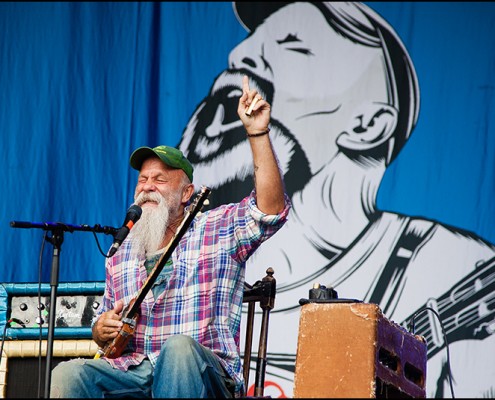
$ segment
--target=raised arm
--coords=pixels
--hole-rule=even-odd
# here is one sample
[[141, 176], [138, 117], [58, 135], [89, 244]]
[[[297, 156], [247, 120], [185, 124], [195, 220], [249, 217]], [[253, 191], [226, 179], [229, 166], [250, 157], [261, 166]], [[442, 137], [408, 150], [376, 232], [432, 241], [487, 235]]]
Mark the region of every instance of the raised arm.
[[263, 212], [267, 214], [276, 214], [282, 211], [284, 207], [284, 187], [283, 180], [279, 166], [271, 143], [269, 130], [270, 114], [270, 104], [264, 100], [256, 90], [250, 90], [249, 85], [248, 76], [243, 76], [243, 93], [239, 100], [238, 110], [238, 114], [244, 126], [251, 147], [254, 167], [254, 175], [257, 203], [258, 208]]

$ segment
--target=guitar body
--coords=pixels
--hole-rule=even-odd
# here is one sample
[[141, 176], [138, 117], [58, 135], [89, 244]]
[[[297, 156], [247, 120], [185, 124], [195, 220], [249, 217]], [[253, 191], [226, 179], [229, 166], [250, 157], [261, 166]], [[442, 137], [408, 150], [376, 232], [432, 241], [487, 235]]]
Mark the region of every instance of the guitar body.
[[132, 319], [123, 320], [123, 325], [117, 336], [111, 342], [107, 344], [103, 350], [103, 356], [113, 359], [119, 357], [123, 352], [127, 345], [134, 335], [137, 324], [138, 316], [137, 316]]

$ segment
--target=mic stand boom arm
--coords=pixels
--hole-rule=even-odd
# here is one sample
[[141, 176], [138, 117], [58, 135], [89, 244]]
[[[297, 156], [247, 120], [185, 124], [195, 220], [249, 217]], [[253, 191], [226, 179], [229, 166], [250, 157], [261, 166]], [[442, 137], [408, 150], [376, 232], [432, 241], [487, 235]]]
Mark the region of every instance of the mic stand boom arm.
[[75, 231], [88, 231], [97, 233], [101, 233], [114, 235], [118, 232], [117, 228], [107, 226], [103, 226], [97, 224], [92, 227], [88, 225], [76, 225], [68, 224], [60, 222], [45, 222], [41, 223], [21, 221], [11, 221], [10, 226], [14, 228], [38, 228], [47, 231], [56, 231], [69, 232], [71, 233]]

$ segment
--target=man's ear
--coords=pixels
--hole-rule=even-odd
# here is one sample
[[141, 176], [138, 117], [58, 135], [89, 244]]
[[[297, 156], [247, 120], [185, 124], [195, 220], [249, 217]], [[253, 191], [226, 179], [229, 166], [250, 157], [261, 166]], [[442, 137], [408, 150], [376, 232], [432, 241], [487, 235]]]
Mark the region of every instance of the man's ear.
[[340, 134], [336, 141], [339, 146], [345, 149], [356, 151], [362, 151], [374, 149], [390, 139], [397, 125], [398, 111], [393, 107], [387, 104], [377, 103], [370, 103], [365, 107], [356, 112], [355, 116], [351, 121], [350, 128]]
[[182, 203], [185, 204], [189, 201], [192, 196], [194, 192], [194, 186], [193, 184], [189, 184], [184, 187], [182, 195]]

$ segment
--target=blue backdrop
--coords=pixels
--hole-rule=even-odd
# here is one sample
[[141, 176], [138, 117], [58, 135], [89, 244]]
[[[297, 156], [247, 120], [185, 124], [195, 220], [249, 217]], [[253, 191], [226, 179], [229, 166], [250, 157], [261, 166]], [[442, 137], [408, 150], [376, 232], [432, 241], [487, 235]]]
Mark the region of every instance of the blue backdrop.
[[[237, 19], [230, 2], [165, 2], [161, 3], [121, 2], [0, 2], [0, 158], [3, 162], [2, 194], [0, 202], [0, 283], [34, 282], [50, 280], [53, 246], [46, 242], [40, 255], [45, 231], [38, 229], [17, 229], [10, 226], [11, 221], [56, 222], [78, 225], [119, 227], [132, 200], [137, 173], [128, 166], [129, 155], [139, 146], [177, 145], [192, 114], [208, 93], [214, 80], [228, 65], [229, 52], [248, 35]], [[495, 243], [495, 53], [495, 3], [458, 2], [368, 2], [396, 31], [410, 54], [418, 76], [421, 101], [418, 124], [400, 154], [387, 169], [378, 193], [378, 209], [433, 220], [472, 232], [491, 243]], [[104, 259], [91, 232], [65, 232], [60, 257], [59, 282], [104, 281]], [[492, 385], [493, 377], [480, 375], [472, 366], [479, 361], [470, 347], [469, 351], [453, 352], [458, 358], [458, 378], [467, 382], [469, 394], [486, 383]], [[458, 340], [458, 344], [481, 345], [481, 356], [493, 352], [494, 335], [483, 341]], [[295, 311], [290, 316], [280, 315], [279, 327], [284, 329], [284, 345], [295, 329], [288, 328], [298, 316]], [[489, 311], [479, 308], [493, 303], [490, 291], [476, 307], [493, 319], [493, 306]], [[97, 237], [105, 253], [114, 238], [98, 232]], [[296, 345], [293, 341], [285, 352], [287, 366], [294, 362]], [[429, 378], [435, 380], [442, 371], [429, 362]], [[428, 282], [437, 286], [443, 277], [432, 272]], [[493, 285], [493, 273], [487, 272], [485, 285]], [[282, 380], [292, 382], [292, 371]]]
[[[208, 91], [214, 78], [226, 67], [229, 51], [247, 35], [235, 16], [230, 2], [166, 3], [45, 2], [33, 3], [2, 2], [0, 6], [0, 123], [3, 194], [0, 209], [1, 252], [3, 260], [0, 276], [1, 282], [36, 282], [38, 278], [38, 259], [44, 231], [37, 229], [13, 229], [9, 221], [62, 222], [73, 224], [120, 226], [131, 200], [137, 172], [128, 167], [128, 158], [133, 149], [142, 145], [177, 144], [191, 114]], [[371, 2], [370, 6], [381, 14], [395, 29], [409, 50], [418, 74], [422, 101], [418, 125], [405, 148], [387, 171], [379, 192], [379, 208], [430, 218], [475, 232], [491, 242], [495, 242], [494, 170], [495, 126], [495, 3]], [[60, 260], [60, 281], [91, 281], [104, 279], [104, 261], [90, 232], [65, 233]], [[43, 281], [48, 282], [53, 246], [45, 244], [43, 260]], [[109, 235], [97, 234], [103, 248], [107, 249], [112, 239]]]

